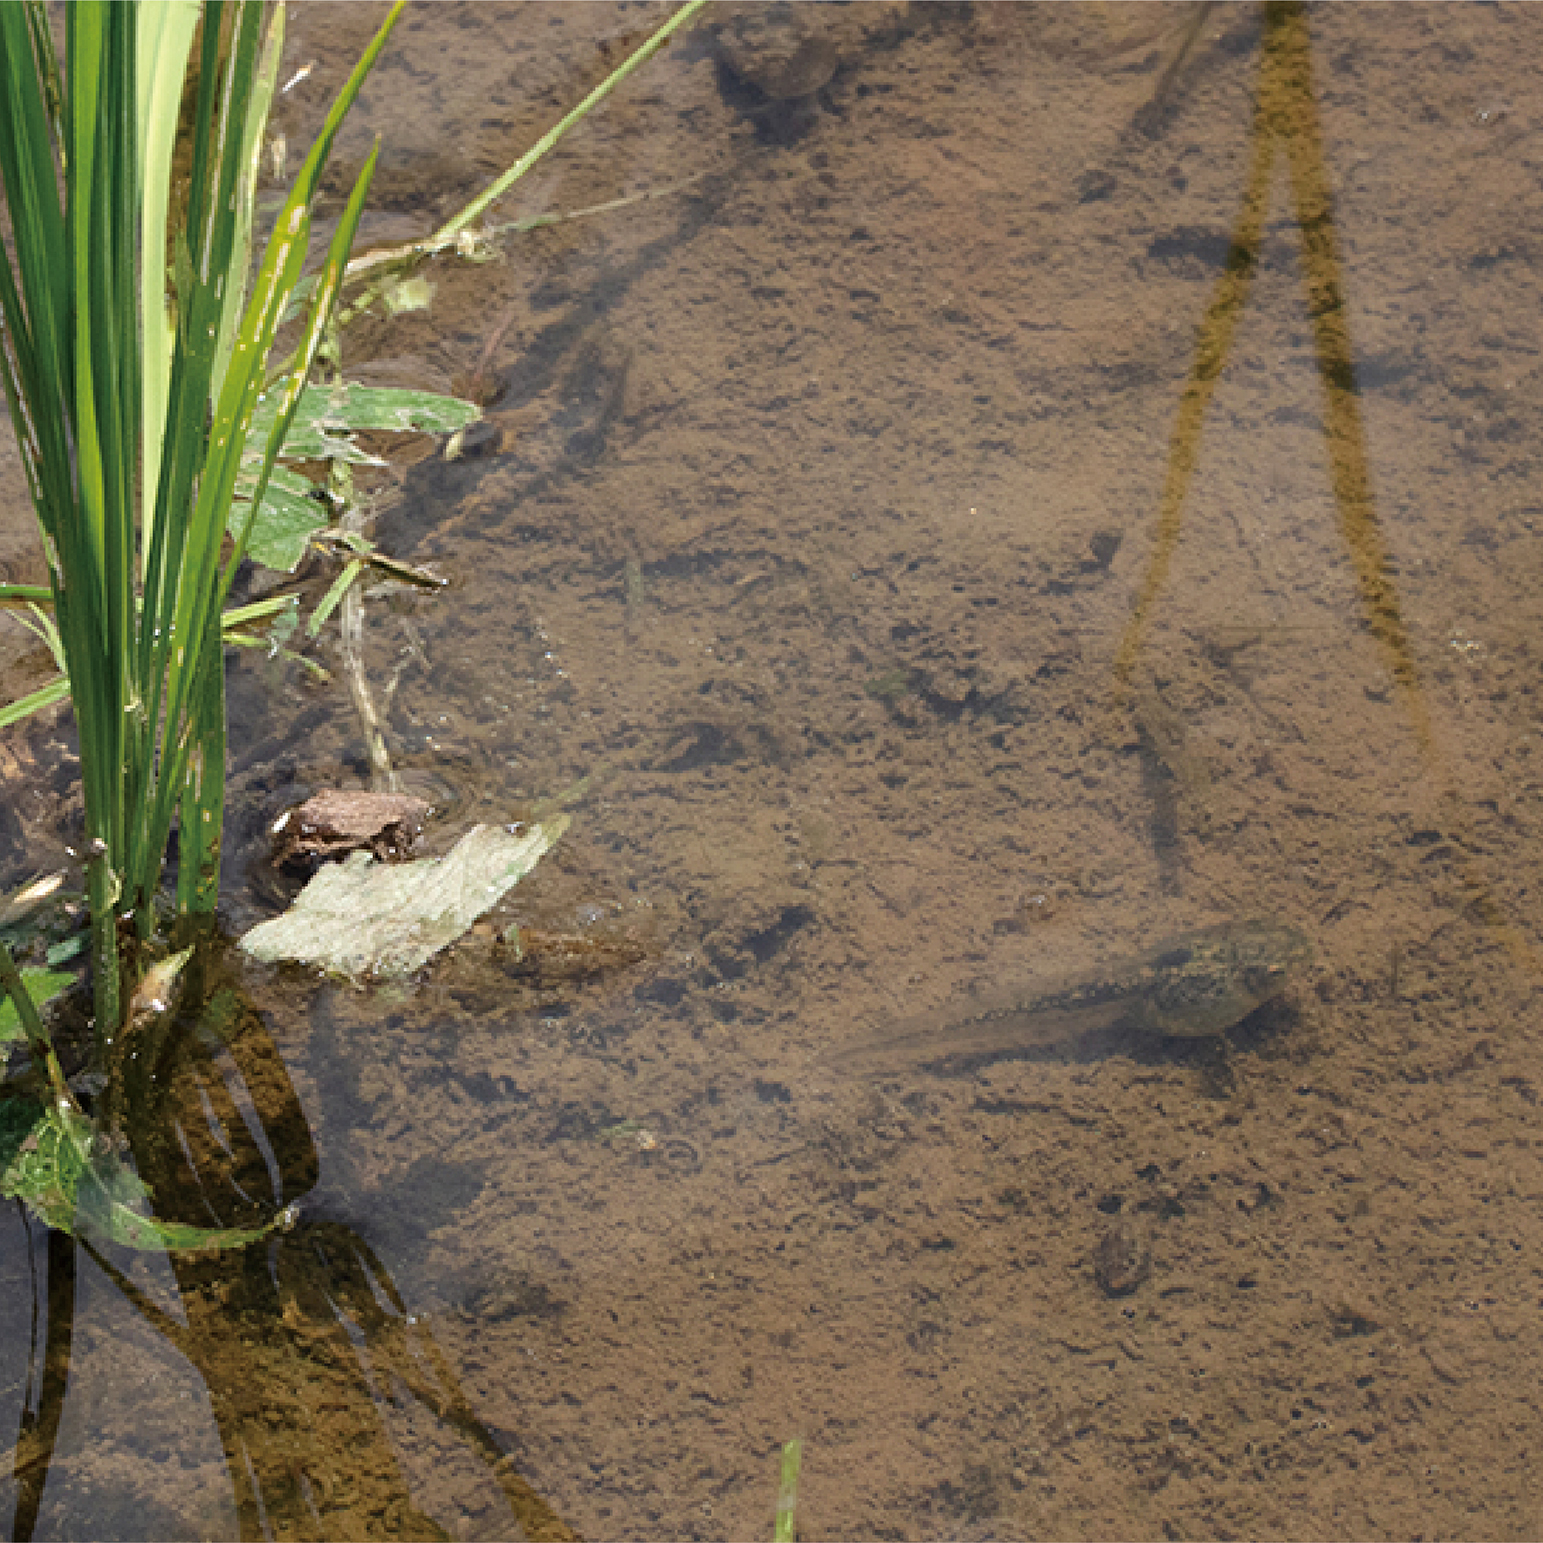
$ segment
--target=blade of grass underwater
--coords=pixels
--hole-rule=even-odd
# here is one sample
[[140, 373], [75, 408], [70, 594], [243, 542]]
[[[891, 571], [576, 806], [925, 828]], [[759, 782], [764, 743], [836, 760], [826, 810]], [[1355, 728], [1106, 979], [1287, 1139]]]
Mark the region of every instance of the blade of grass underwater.
[[298, 595], [286, 594], [269, 598], [225, 611], [221, 616], [222, 626], [227, 629], [254, 621], [274, 617], [285, 610], [298, 607]]
[[796, 1538], [796, 1505], [802, 1455], [802, 1442], [794, 1439], [787, 1442], [782, 1449], [780, 1471], [779, 1492], [774, 1525], [774, 1543], [793, 1543]]
[[61, 675], [47, 685], [0, 708], [0, 728], [8, 727], [42, 710], [68, 698], [70, 694], [70, 683], [68, 677]]
[[322, 628], [341, 602], [348, 589], [361, 573], [364, 560], [356, 557], [350, 560], [330, 586], [315, 609], [307, 625], [307, 635], [312, 638], [318, 636]]

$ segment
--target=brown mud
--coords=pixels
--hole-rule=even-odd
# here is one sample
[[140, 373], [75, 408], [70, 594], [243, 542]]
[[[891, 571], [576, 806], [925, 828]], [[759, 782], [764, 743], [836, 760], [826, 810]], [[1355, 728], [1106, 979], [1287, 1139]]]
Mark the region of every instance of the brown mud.
[[[1535, 452], [1543, 440], [1543, 12], [1534, 7], [873, 6], [721, 23], [655, 60], [506, 204], [511, 219], [676, 191], [507, 240], [497, 262], [436, 265], [433, 308], [352, 328], [348, 372], [380, 382], [477, 389], [491, 429], [454, 464], [428, 445], [378, 492], [374, 540], [453, 580], [437, 597], [398, 589], [366, 606], [366, 655], [406, 787], [439, 803], [440, 846], [475, 819], [511, 819], [588, 778], [569, 836], [506, 908], [581, 963], [532, 974], [485, 932], [403, 996], [253, 972], [248, 986], [297, 1092], [321, 1176], [302, 1213], [362, 1240], [408, 1321], [430, 1334], [466, 1407], [371, 1382], [386, 1439], [300, 1407], [315, 1340], [287, 1308], [274, 1432], [305, 1428], [310, 1534], [270, 1495], [277, 1535], [511, 1537], [515, 1524], [470, 1419], [564, 1529], [593, 1539], [769, 1537], [780, 1443], [804, 1440], [803, 1538], [1538, 1537], [1543, 1237], [1538, 927], [1543, 918], [1543, 508]], [[385, 136], [368, 244], [419, 235], [474, 195], [660, 19], [655, 7], [436, 4], [409, 12], [341, 147], [348, 162]], [[821, 1058], [1002, 980], [1062, 976], [1245, 915], [1300, 928], [1315, 952], [1290, 991], [1213, 1045], [1150, 1041], [842, 1079]], [[219, 1400], [108, 1280], [85, 1265], [70, 1391], [37, 1536], [237, 1536]], [[369, 779], [346, 688], [244, 656], [234, 665], [228, 921], [238, 931], [274, 909], [259, 863], [268, 821], [319, 787]], [[5, 735], [0, 863], [19, 878], [68, 837], [69, 729], [63, 718]], [[382, 7], [296, 6], [284, 72], [318, 61], [281, 107], [291, 144], [303, 144]], [[43, 678], [35, 645], [4, 624], [6, 699]], [[4, 571], [34, 577], [21, 513], [0, 527]], [[25, 1240], [9, 1225], [0, 1270], [26, 1292]], [[328, 1287], [364, 1323], [368, 1291]]]

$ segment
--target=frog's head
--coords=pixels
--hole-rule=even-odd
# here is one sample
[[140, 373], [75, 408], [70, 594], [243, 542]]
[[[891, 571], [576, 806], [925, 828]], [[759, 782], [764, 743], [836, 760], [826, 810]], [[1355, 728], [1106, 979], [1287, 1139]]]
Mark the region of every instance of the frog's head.
[[1269, 921], [1246, 921], [1199, 933], [1158, 962], [1164, 973], [1155, 986], [1143, 1015], [1147, 1027], [1170, 1036], [1197, 1038], [1221, 1035], [1287, 987], [1292, 970], [1312, 955], [1306, 937], [1294, 928]]
[[1250, 1004], [1239, 1014], [1240, 1018], [1281, 993], [1287, 986], [1293, 971], [1311, 959], [1312, 949], [1307, 937], [1295, 928], [1274, 922], [1257, 921], [1244, 924], [1238, 929], [1233, 966], [1236, 992]]

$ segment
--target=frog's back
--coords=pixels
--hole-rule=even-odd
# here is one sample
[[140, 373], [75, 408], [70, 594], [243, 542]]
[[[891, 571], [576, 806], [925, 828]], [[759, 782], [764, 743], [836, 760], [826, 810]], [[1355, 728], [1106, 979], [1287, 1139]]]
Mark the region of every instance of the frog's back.
[[1296, 928], [1265, 920], [1248, 920], [1199, 929], [1137, 955], [1056, 982], [1034, 981], [988, 990], [895, 1025], [890, 1031], [837, 1053], [827, 1063], [845, 1070], [898, 1070], [957, 1058], [1017, 1053], [1071, 1043], [1091, 1033], [1121, 1027], [1154, 1035], [1197, 1038], [1219, 1036], [1286, 988], [1291, 970], [1310, 956], [1310, 944]]

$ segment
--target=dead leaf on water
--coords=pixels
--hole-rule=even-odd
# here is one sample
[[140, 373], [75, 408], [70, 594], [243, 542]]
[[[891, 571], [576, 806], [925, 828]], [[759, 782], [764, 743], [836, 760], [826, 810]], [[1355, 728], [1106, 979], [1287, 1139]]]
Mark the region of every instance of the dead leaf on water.
[[354, 980], [396, 978], [409, 975], [458, 938], [529, 872], [569, 826], [569, 817], [562, 816], [512, 832], [501, 827], [479, 826], [469, 831], [445, 857], [382, 865], [366, 852], [355, 852], [343, 864], [324, 867], [302, 890], [286, 913], [251, 929], [241, 940], [242, 949], [263, 962], [289, 961], [310, 964]]

